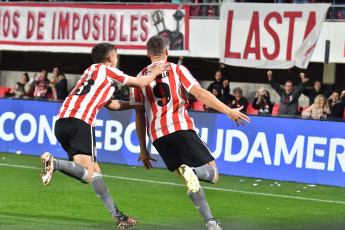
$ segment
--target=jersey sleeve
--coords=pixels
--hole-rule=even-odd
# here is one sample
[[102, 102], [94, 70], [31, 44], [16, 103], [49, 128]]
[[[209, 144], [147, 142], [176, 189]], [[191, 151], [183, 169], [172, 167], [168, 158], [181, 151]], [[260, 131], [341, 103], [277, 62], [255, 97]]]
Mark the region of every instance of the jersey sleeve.
[[118, 69], [113, 67], [107, 66], [106, 70], [106, 74], [108, 78], [108, 79], [114, 83], [120, 83], [122, 87], [123, 86], [126, 84], [130, 76], [124, 73]]
[[[130, 105], [144, 105], [144, 101], [142, 95], [141, 89], [137, 88], [131, 88], [130, 101]], [[141, 72], [136, 76], [138, 77], [142, 76], [142, 72]]]
[[190, 72], [186, 67], [182, 65], [178, 65], [176, 69], [178, 75], [180, 79], [182, 84], [189, 94], [190, 89], [195, 85], [198, 85], [199, 83], [193, 76]]

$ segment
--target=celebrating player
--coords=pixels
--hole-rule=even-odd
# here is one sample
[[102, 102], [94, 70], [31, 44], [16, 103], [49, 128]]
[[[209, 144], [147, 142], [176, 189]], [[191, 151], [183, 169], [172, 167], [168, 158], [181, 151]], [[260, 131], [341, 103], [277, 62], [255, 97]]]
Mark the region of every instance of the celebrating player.
[[204, 219], [208, 229], [218, 230], [221, 229], [212, 215], [204, 193], [199, 184], [199, 180], [211, 183], [216, 183], [218, 179], [218, 171], [213, 157], [208, 148], [195, 131], [195, 127], [193, 121], [187, 114], [185, 109], [188, 103], [182, 87], [206, 105], [220, 112], [225, 114], [238, 125], [240, 124], [244, 125], [243, 121], [249, 123], [249, 118], [245, 115], [238, 111], [243, 108], [232, 109], [222, 103], [208, 91], [201, 88], [199, 84], [186, 67], [167, 62], [168, 53], [164, 39], [158, 36], [152, 36], [147, 43], [147, 52], [152, 64], [148, 66], [139, 73], [138, 78], [140, 79], [153, 71], [155, 66], [161, 63], [166, 63], [170, 65], [170, 70], [165, 71], [146, 87], [133, 89], [131, 100], [131, 105], [134, 105], [136, 112], [136, 128], [140, 146], [140, 152], [138, 161], [141, 160], [147, 169], [153, 168], [149, 160], [155, 160], [151, 158], [146, 147], [145, 122], [145, 111], [147, 118], [147, 132], [151, 140], [170, 171], [175, 171], [182, 176], [187, 185], [188, 195]]
[[44, 167], [42, 175], [42, 180], [44, 185], [48, 185], [51, 181], [54, 171], [57, 170], [84, 183], [90, 183], [95, 192], [113, 217], [118, 227], [122, 229], [127, 229], [137, 224], [139, 220], [127, 216], [118, 210], [114, 202], [102, 177], [101, 171], [96, 159], [97, 155], [95, 141], [95, 134], [94, 129], [96, 121], [96, 116], [99, 110], [104, 106], [110, 110], [123, 110], [132, 108], [128, 102], [123, 102], [115, 100], [109, 100], [114, 91], [113, 84], [120, 83], [123, 85], [134, 87], [144, 87], [150, 83], [156, 76], [162, 73], [167, 66], [163, 63], [156, 66], [151, 73], [142, 78], [131, 77], [116, 68], [117, 62], [117, 55], [113, 45], [106, 43], [101, 43], [94, 46], [91, 53], [95, 63], [86, 69], [70, 94], [65, 100], [58, 113], [58, 119], [55, 125], [55, 136], [67, 153], [70, 161], [54, 159], [50, 153], [46, 152], [41, 157]]

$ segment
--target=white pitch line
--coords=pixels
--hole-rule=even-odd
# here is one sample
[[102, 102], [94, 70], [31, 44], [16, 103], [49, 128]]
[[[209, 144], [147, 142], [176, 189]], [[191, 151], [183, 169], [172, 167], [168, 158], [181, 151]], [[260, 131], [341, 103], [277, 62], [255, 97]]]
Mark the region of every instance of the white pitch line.
[[[246, 194], [257, 195], [273, 197], [285, 198], [303, 200], [313, 201], [329, 203], [344, 204], [345, 204], [345, 202], [342, 201], [324, 200], [312, 198], [299, 197], [293, 196], [281, 195], [264, 193], [245, 191], [237, 190], [220, 188], [212, 187], [204, 187], [203, 185], [203, 189], [208, 189], [213, 190], [230, 192]], [[118, 179], [135, 181], [151, 183], [176, 186], [183, 187], [185, 187], [185, 184], [180, 184], [169, 182], [165, 182], [150, 180], [134, 178], [123, 177], [119, 176], [103, 175], [103, 177], [113, 178]], [[35, 169], [42, 169], [42, 168], [26, 166], [18, 165], [13, 165], [0, 163], [0, 166], [16, 167], [20, 168]]]
[[43, 169], [41, 168], [27, 166], [15, 165], [13, 165], [0, 163], [0, 166], [4, 166], [15, 167], [21, 168], [34, 169]]

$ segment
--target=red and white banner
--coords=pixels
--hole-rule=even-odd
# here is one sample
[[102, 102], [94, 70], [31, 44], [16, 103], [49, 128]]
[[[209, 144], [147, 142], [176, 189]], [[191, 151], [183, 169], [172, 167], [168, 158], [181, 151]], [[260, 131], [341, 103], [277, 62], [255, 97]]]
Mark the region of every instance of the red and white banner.
[[220, 21], [220, 61], [229, 65], [260, 68], [292, 68], [294, 65], [300, 68], [307, 68], [308, 64], [313, 52], [319, 36], [328, 9], [330, 4], [263, 4], [257, 3], [253, 4], [231, 3], [224, 3], [221, 8]]
[[56, 46], [71, 50], [70, 46], [75, 47], [91, 47], [95, 44], [102, 42], [108, 42], [114, 44], [119, 49], [146, 49], [145, 45], [148, 39], [152, 36], [158, 34], [167, 39], [170, 50], [188, 50], [189, 20], [189, 6], [180, 7], [177, 5], [106, 5], [52, 4], [20, 4], [0, 3], [0, 47], [10, 45], [24, 48], [29, 46], [42, 47], [52, 47]]

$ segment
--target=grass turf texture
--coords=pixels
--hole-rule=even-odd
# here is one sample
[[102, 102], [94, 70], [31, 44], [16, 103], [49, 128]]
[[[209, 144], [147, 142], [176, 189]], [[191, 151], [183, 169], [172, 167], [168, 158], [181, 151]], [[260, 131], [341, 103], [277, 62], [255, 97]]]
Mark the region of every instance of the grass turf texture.
[[[258, 193], [274, 194], [279, 196], [275, 197], [258, 194], [251, 194], [238, 192], [213, 190], [204, 188], [208, 202], [216, 219], [220, 220], [222, 229], [273, 229], [345, 229], [345, 203], [330, 203], [313, 200], [304, 200], [282, 197], [286, 196], [301, 197], [313, 199], [345, 202], [345, 188], [322, 186], [310, 187], [305, 184], [288, 182], [279, 182], [280, 186], [273, 181], [220, 175], [219, 181], [216, 185], [202, 184], [202, 186]], [[53, 180], [49, 186], [44, 186], [40, 179], [40, 169], [11, 167], [0, 165], [0, 229], [114, 229], [115, 225], [110, 215], [90, 186], [81, 183], [58, 172], [54, 173]], [[185, 187], [173, 185], [114, 178], [105, 176], [104, 179], [117, 205], [125, 214], [138, 218], [140, 222], [134, 229], [206, 229], [203, 220], [187, 196]], [[145, 168], [102, 163], [100, 165], [103, 175], [116, 176], [172, 183], [183, 185], [182, 179], [176, 174], [164, 169], [145, 170]], [[42, 164], [39, 157], [0, 153], [0, 164], [19, 165], [40, 168]]]

